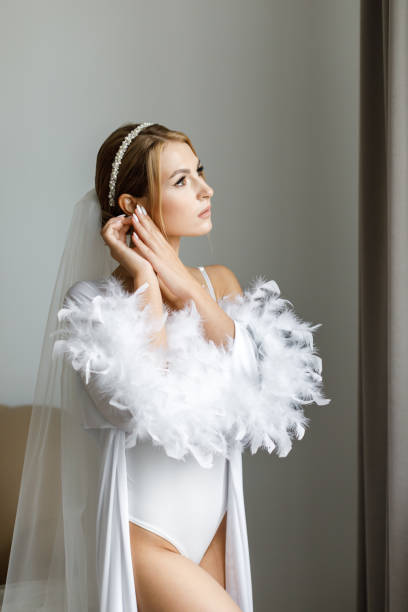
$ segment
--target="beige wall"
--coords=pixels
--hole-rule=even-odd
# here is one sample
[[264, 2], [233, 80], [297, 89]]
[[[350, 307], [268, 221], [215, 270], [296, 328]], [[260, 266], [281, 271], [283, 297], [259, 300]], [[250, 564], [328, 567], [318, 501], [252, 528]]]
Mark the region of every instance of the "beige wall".
[[323, 361], [327, 395], [333, 399], [329, 407], [310, 407], [306, 414], [312, 418], [311, 428], [285, 460], [262, 453], [244, 458], [247, 515], [256, 611], [350, 611], [354, 609], [356, 541], [356, 442], [358, 67], [359, 1], [326, 0], [226, 0], [157, 2], [86, 0], [63, 3], [46, 0], [39, 2], [2, 3], [0, 10], [2, 174], [2, 201], [1, 280], [4, 297], [1, 301], [1, 403], [17, 409], [14, 415], [4, 408], [1, 414], [3, 466], [0, 495], [6, 499], [0, 537], [4, 570], [27, 429], [27, 407], [32, 399], [48, 305], [74, 202], [92, 186], [96, 151], [107, 134], [125, 121], [156, 121], [187, 132], [196, 146], [215, 194], [213, 199], [214, 227], [209, 238], [185, 239], [180, 256], [189, 265], [222, 263], [234, 270], [244, 287], [258, 272], [274, 279], [305, 320], [324, 323], [315, 336]]
[[0, 584], [5, 584], [9, 554], [18, 498], [19, 488], [23, 465], [25, 448], [29, 426], [31, 411], [31, 406], [26, 405], [22, 406], [15, 406], [11, 409], [0, 405], [0, 463], [2, 467], [0, 479], [1, 502], [0, 507]]

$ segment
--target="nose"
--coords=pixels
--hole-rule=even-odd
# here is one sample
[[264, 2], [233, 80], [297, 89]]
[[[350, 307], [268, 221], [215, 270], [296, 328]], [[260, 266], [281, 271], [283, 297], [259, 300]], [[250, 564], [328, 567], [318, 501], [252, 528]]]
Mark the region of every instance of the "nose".
[[202, 191], [201, 189], [200, 196], [202, 197], [206, 197], [210, 198], [214, 195], [214, 191], [212, 187], [210, 186], [204, 181], [204, 185]]

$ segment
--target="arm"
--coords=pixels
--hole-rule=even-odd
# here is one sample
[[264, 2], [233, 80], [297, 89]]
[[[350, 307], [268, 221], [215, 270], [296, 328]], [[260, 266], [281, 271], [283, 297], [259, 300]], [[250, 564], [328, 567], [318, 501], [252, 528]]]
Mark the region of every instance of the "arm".
[[[60, 338], [54, 342], [53, 358], [63, 354], [79, 376], [99, 412], [109, 423], [121, 429], [130, 430], [133, 426], [138, 413], [138, 404], [150, 401], [148, 395], [159, 389], [163, 379], [166, 345], [158, 341], [168, 315], [162, 310], [161, 295], [158, 299], [152, 279], [145, 276], [135, 280], [135, 290], [132, 294], [125, 291], [120, 281], [112, 277], [104, 281], [102, 289], [92, 282], [82, 281], [75, 283], [67, 292], [58, 315], [60, 324], [57, 334]], [[123, 393], [123, 380], [129, 377], [129, 388]]]
[[[141, 304], [143, 305], [150, 304], [150, 312], [153, 319], [157, 321], [161, 321], [163, 316], [163, 303], [160, 289], [156, 274], [155, 274], [153, 270], [150, 272], [141, 272], [133, 278], [133, 288], [135, 292], [147, 282], [148, 285], [143, 293]], [[161, 346], [165, 347], [167, 345], [166, 336], [166, 329], [164, 324], [160, 329], [152, 334], [152, 346], [157, 347]]]
[[[218, 345], [224, 344], [228, 336], [234, 339], [235, 335], [235, 327], [234, 322], [218, 304], [200, 284], [193, 281], [189, 289], [189, 298], [194, 301], [198, 311], [202, 317], [206, 338]], [[216, 284], [221, 296], [230, 295], [232, 298], [237, 295], [242, 295], [242, 289], [235, 275], [230, 269], [223, 265], [213, 266], [216, 276]]]
[[[54, 344], [54, 355], [64, 355], [72, 367], [80, 376], [88, 395], [82, 403], [85, 428], [105, 428], [110, 424], [127, 432], [129, 445], [135, 444], [137, 439], [151, 438], [154, 444], [161, 445], [169, 457], [180, 459], [190, 452], [203, 467], [211, 467], [213, 454], [226, 452], [228, 447], [227, 434], [223, 426], [223, 403], [230, 385], [222, 364], [228, 359], [225, 353], [220, 355], [214, 343], [209, 344], [204, 337], [198, 312], [193, 308], [177, 311], [170, 318], [166, 331], [169, 347], [153, 347], [150, 340], [153, 322], [150, 305], [142, 297], [144, 289], [142, 284], [134, 293], [127, 293], [119, 281], [112, 277], [97, 286], [93, 283], [80, 282], [70, 290], [57, 317], [62, 324], [58, 332], [61, 337]], [[163, 368], [163, 355], [168, 363], [168, 368]], [[76, 395], [72, 401], [81, 401], [80, 395]], [[162, 317], [167, 322], [167, 312]]]
[[[303, 405], [315, 402], [320, 405], [330, 403], [321, 394], [321, 359], [314, 351], [312, 331], [318, 327], [301, 321], [292, 310], [290, 301], [279, 298], [280, 292], [275, 280], [266, 281], [260, 276], [244, 294], [230, 292], [218, 300], [218, 304], [235, 326], [235, 336], [227, 341], [227, 348], [208, 341], [204, 334], [202, 317], [195, 305], [165, 315], [168, 346], [152, 348], [150, 339], [153, 323], [149, 305], [141, 307], [141, 286], [132, 295], [124, 292], [117, 280], [110, 279], [102, 294], [78, 304], [68, 303], [60, 315], [68, 320], [67, 338], [60, 343], [61, 351], [67, 354], [74, 369], [80, 372], [86, 384], [93, 378], [92, 392], [97, 401], [107, 399], [110, 408], [100, 405], [108, 421], [115, 419], [121, 429], [129, 426], [135, 439], [148, 436], [164, 447], [169, 456], [180, 459], [190, 450], [202, 465], [209, 465], [213, 453], [225, 452], [233, 445], [248, 446], [253, 454], [260, 446], [271, 452], [276, 446], [279, 457], [286, 456], [291, 449], [293, 436], [302, 437], [309, 419], [303, 414]], [[169, 367], [163, 368], [163, 355]]]

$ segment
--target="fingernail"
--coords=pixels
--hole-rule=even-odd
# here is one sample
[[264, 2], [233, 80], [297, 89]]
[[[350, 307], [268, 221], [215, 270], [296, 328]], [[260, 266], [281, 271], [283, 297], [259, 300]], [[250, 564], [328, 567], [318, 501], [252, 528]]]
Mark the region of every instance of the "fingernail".
[[138, 240], [139, 240], [139, 239], [138, 235], [134, 232], [133, 233], [133, 237]]
[[139, 224], [140, 222], [136, 214], [134, 212], [133, 215], [132, 215], [136, 222], [137, 221]]
[[122, 217], [127, 216], [124, 212], [123, 214], [117, 215], [117, 217]]
[[141, 206], [142, 210], [145, 215], [147, 215], [147, 212], [144, 206]]

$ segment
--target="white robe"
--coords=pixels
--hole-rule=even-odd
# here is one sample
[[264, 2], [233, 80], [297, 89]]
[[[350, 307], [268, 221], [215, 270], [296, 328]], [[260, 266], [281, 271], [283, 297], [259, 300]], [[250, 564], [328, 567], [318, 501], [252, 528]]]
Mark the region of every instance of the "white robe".
[[[99, 430], [100, 441], [103, 459], [100, 468], [100, 484], [98, 506], [97, 537], [97, 572], [99, 583], [98, 587], [100, 595], [100, 611], [135, 612], [137, 608], [130, 547], [125, 446], [125, 433], [118, 429], [111, 428]], [[253, 611], [251, 577], [242, 477], [242, 455], [237, 449], [232, 460], [228, 460], [227, 521], [225, 562], [226, 576], [226, 590], [243, 612]]]
[[[82, 426], [96, 437], [101, 454], [98, 490], [96, 553], [98, 592], [100, 600], [100, 612], [137, 612], [136, 596], [130, 547], [126, 458], [126, 432], [112, 424], [116, 416], [119, 425], [120, 413], [111, 416], [111, 422], [105, 419], [98, 407], [106, 408], [106, 402], [102, 402], [94, 392], [91, 400], [82, 402]], [[250, 562], [243, 488], [241, 449], [236, 448], [227, 462], [227, 511], [225, 567], [226, 590], [243, 612], [253, 612], [253, 604]], [[232, 358], [238, 367], [249, 370], [257, 366], [252, 344], [239, 324], [235, 321], [235, 338]], [[84, 285], [89, 290], [89, 298], [93, 297], [91, 289], [93, 285]]]
[[[72, 368], [64, 362], [64, 376], [78, 377], [82, 427], [93, 435], [100, 450], [96, 502], [96, 580], [100, 612], [137, 612], [137, 606], [130, 547], [126, 461], [125, 449], [137, 442], [136, 437], [148, 434], [163, 446], [169, 456], [178, 457], [191, 450], [199, 462], [206, 462], [211, 454], [222, 449], [228, 458], [227, 521], [225, 566], [227, 591], [243, 612], [253, 612], [250, 563], [242, 477], [242, 451], [248, 446], [253, 454], [261, 447], [282, 457], [290, 452], [293, 437], [302, 438], [309, 420], [304, 415], [300, 405], [315, 402], [321, 405], [331, 402], [320, 394], [322, 360], [313, 351], [312, 327], [300, 320], [289, 308], [287, 300], [279, 299], [279, 289], [274, 281], [265, 282], [262, 277], [255, 281], [253, 288], [232, 302], [223, 299], [218, 302], [235, 322], [235, 335], [226, 349], [205, 340], [194, 303], [168, 319], [167, 336], [171, 359], [169, 368], [160, 368], [160, 350], [152, 352], [146, 341], [149, 317], [148, 310], [140, 311], [137, 293], [125, 296], [117, 280], [110, 279], [107, 299], [101, 299], [96, 285], [85, 282], [71, 288], [70, 298], [58, 315], [69, 324], [64, 339], [55, 343], [55, 352], [67, 354]], [[71, 609], [85, 610], [82, 601]], [[78, 469], [85, 462], [78, 459]], [[71, 522], [79, 521], [75, 515]]]

